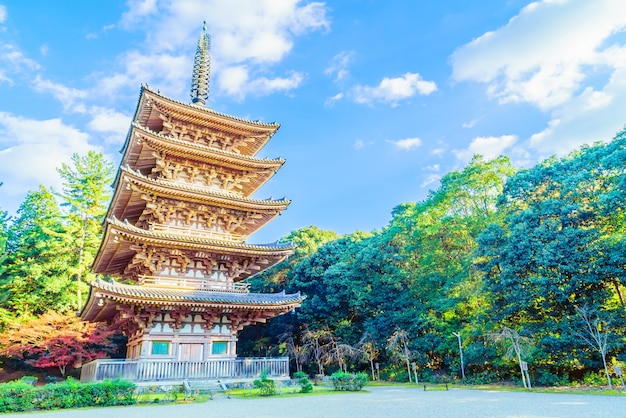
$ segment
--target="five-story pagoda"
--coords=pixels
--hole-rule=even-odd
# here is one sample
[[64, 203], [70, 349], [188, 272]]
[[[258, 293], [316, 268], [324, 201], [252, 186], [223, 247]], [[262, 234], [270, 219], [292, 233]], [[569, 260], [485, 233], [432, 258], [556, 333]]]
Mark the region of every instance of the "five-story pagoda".
[[244, 280], [282, 260], [293, 252], [292, 246], [283, 244], [255, 245], [246, 243], [246, 238], [278, 215], [290, 204], [288, 200], [258, 200], [250, 197], [285, 163], [283, 159], [263, 159], [255, 156], [279, 128], [279, 124], [254, 122], [217, 113], [205, 106], [209, 89], [209, 37], [204, 28], [199, 40], [195, 60], [191, 91], [192, 103], [188, 104], [173, 100], [144, 86], [141, 91], [137, 107], [124, 148], [122, 161], [114, 184], [115, 192], [107, 214], [103, 239], [93, 265], [95, 273], [116, 277], [115, 281], [98, 280], [92, 283], [88, 300], [81, 314], [83, 320], [107, 322], [128, 336], [127, 359], [199, 362], [215, 359], [235, 359], [238, 332], [244, 327], [290, 311], [299, 306], [304, 298], [299, 294], [266, 294], [250, 293]]

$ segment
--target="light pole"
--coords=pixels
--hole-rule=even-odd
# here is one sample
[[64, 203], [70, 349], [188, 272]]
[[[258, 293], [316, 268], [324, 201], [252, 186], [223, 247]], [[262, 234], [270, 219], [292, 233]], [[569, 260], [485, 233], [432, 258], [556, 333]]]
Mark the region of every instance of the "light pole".
[[464, 367], [463, 355], [462, 346], [461, 336], [460, 333], [454, 332], [451, 333], [456, 336], [458, 340], [459, 350], [460, 355], [461, 371], [462, 380], [465, 380]]

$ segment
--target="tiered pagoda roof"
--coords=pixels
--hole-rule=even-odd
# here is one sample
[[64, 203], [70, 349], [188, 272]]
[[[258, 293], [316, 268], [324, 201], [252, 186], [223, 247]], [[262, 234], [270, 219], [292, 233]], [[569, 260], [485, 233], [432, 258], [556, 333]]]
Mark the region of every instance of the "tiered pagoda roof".
[[281, 168], [285, 160], [260, 158], [256, 156], [278, 129], [279, 124], [250, 121], [216, 112], [203, 105], [208, 97], [208, 36], [205, 29], [199, 41], [192, 85], [192, 103], [182, 103], [142, 85], [134, 118], [122, 150], [123, 156], [114, 184], [115, 192], [106, 216], [104, 236], [92, 268], [97, 273], [120, 277], [124, 281], [132, 281], [134, 285], [99, 280], [91, 284], [90, 297], [81, 315], [85, 320], [119, 322], [119, 313], [125, 309], [130, 317], [140, 318], [157, 309], [163, 312], [188, 309], [212, 313], [227, 312], [241, 324], [254, 323], [290, 311], [305, 299], [299, 294], [253, 294], [239, 282], [283, 260], [294, 251], [290, 244], [246, 244], [246, 238], [279, 215], [291, 202], [286, 199], [257, 199], [250, 197]]
[[131, 285], [114, 282], [106, 282], [100, 279], [92, 284], [92, 290], [96, 295], [91, 302], [106, 304], [106, 307], [97, 310], [85, 309], [88, 313], [83, 319], [91, 321], [104, 321], [116, 315], [115, 303], [132, 304], [146, 304], [150, 306], [160, 306], [164, 304], [173, 309], [183, 307], [199, 312], [208, 309], [243, 309], [253, 311], [265, 310], [274, 311], [273, 316], [278, 312], [282, 313], [290, 310], [299, 305], [303, 299], [299, 292], [294, 294], [277, 293], [273, 294], [216, 292], [210, 292], [187, 289], [155, 288]]
[[[220, 146], [224, 150], [244, 155], [256, 155], [281, 126], [275, 122], [267, 123], [239, 118], [217, 112], [205, 106], [180, 102], [165, 96], [145, 85], [141, 89], [139, 101], [133, 121], [154, 132], [165, 132], [176, 138], [185, 138], [188, 133], [184, 129], [180, 132], [175, 130], [174, 121], [186, 126], [202, 126], [200, 133], [222, 132], [233, 136], [233, 142]], [[211, 147], [211, 135], [203, 139], [188, 137], [192, 141], [200, 141]]]
[[102, 246], [94, 263], [94, 269], [104, 274], [115, 275], [121, 275], [129, 264], [137, 252], [136, 245], [151, 247], [164, 247], [175, 251], [188, 252], [202, 256], [214, 254], [220, 259], [239, 260], [242, 265], [248, 259], [247, 269], [241, 272], [236, 281], [244, 280], [256, 272], [251, 271], [255, 266], [258, 270], [267, 268], [282, 260], [293, 252], [292, 244], [251, 244], [232, 242], [209, 238], [202, 236], [180, 233], [147, 231], [116, 219], [109, 219], [107, 225]]

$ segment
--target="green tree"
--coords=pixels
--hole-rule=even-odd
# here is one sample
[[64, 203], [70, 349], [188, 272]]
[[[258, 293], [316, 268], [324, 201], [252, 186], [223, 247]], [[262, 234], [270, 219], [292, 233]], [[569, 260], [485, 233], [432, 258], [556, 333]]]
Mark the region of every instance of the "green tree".
[[399, 308], [387, 307], [379, 317], [388, 317], [387, 323], [380, 324], [378, 328], [392, 330], [396, 327], [406, 330], [411, 337], [411, 347], [418, 355], [420, 364], [429, 364], [432, 369], [448, 368], [451, 361], [458, 362], [458, 348], [454, 340], [449, 337], [452, 333], [462, 331], [465, 335], [477, 337], [483, 334], [485, 326], [484, 315], [488, 302], [482, 279], [474, 266], [474, 252], [478, 245], [476, 239], [488, 224], [500, 221], [496, 203], [507, 180], [515, 171], [507, 157], [501, 157], [488, 161], [476, 155], [464, 170], [450, 172], [442, 178], [440, 187], [434, 191], [422, 202], [400, 205], [394, 209], [392, 221], [386, 231], [388, 245], [396, 249], [387, 256], [386, 268], [395, 267], [395, 272], [382, 275], [379, 286], [389, 281], [398, 288], [392, 302]]
[[528, 337], [522, 336], [517, 330], [507, 327], [503, 327], [496, 332], [491, 333], [489, 337], [492, 341], [503, 346], [505, 350], [504, 357], [507, 359], [516, 359], [519, 366], [523, 384], [526, 389], [531, 389], [531, 384], [527, 374], [527, 362], [523, 359], [527, 359], [532, 354], [534, 347], [532, 340]]
[[17, 212], [17, 217], [8, 230], [7, 253], [4, 265], [5, 269], [0, 278], [0, 301], [3, 307], [18, 317], [26, 318], [43, 313], [51, 309], [61, 312], [67, 312], [76, 304], [73, 296], [74, 286], [70, 279], [69, 264], [70, 257], [59, 208], [53, 194], [41, 185], [37, 192], [29, 192]]
[[[0, 277], [2, 276], [4, 269], [4, 264], [6, 257], [6, 252], [8, 233], [8, 216], [6, 211], [4, 211], [0, 207]], [[0, 187], [4, 184], [0, 181]]]
[[111, 197], [110, 186], [113, 180], [114, 167], [111, 162], [105, 160], [102, 154], [90, 150], [86, 156], [72, 155], [72, 165], [64, 164], [57, 170], [64, 182], [62, 191], [59, 195], [63, 201], [62, 206], [67, 208], [67, 217], [66, 228], [67, 232], [72, 238], [71, 243], [74, 259], [71, 264], [76, 283], [76, 296], [77, 310], [83, 306], [82, 293], [85, 287], [85, 277], [91, 275], [89, 268], [93, 261], [101, 239], [101, 224], [106, 213], [107, 205]]
[[497, 204], [504, 221], [487, 227], [479, 238], [476, 265], [485, 274], [484, 279], [490, 294], [490, 309], [486, 315], [495, 322], [511, 327], [522, 327], [538, 338], [537, 361], [557, 374], [565, 370], [573, 371], [576, 362], [562, 353], [577, 353], [588, 358], [589, 354], [577, 349], [579, 344], [566, 333], [567, 318], [575, 315], [575, 306], [587, 305], [609, 311], [624, 311], [622, 292], [626, 279], [626, 269], [624, 223], [626, 183], [626, 131], [622, 131], [609, 143], [586, 146], [562, 159], [552, 158], [529, 169], [521, 170], [509, 179]]
[[586, 305], [576, 308], [576, 312], [579, 319], [579, 327], [574, 328], [573, 332], [578, 337], [590, 348], [599, 353], [602, 359], [604, 369], [609, 389], [613, 389], [607, 362], [607, 355], [609, 347], [611, 332], [608, 324], [599, 317], [598, 314], [591, 309]]
[[411, 376], [410, 361], [412, 356], [412, 352], [409, 345], [409, 339], [408, 335], [406, 331], [401, 329], [396, 329], [388, 340], [386, 346], [387, 350], [391, 353], [391, 356], [396, 358], [406, 363], [407, 371], [409, 382], [413, 381], [412, 380]]

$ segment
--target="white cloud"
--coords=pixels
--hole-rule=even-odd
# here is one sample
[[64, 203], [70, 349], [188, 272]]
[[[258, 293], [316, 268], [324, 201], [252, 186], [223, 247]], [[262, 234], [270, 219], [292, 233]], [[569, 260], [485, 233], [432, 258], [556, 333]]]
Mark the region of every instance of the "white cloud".
[[623, 30], [626, 25], [626, 4], [620, 0], [601, 0], [590, 2], [584, 0], [564, 1], [558, 2], [546, 0], [529, 4], [503, 27], [494, 32], [488, 32], [454, 52], [451, 58], [454, 78], [459, 81], [472, 80], [487, 83], [489, 94], [503, 102], [530, 102], [545, 110], [565, 102], [574, 94], [588, 74], [587, 66], [603, 65], [602, 51], [606, 48], [605, 42], [611, 35]]
[[287, 91], [292, 90], [299, 86], [304, 78], [303, 74], [295, 72], [286, 77], [278, 77], [274, 78], [260, 77], [250, 80], [249, 68], [245, 66], [237, 66], [228, 68], [223, 71], [219, 80], [219, 86], [230, 95], [241, 100], [248, 94], [257, 95], [264, 95], [279, 91]]
[[88, 122], [87, 127], [92, 132], [101, 136], [105, 144], [116, 144], [121, 145], [125, 138], [129, 128], [131, 120], [131, 116], [123, 114], [112, 109], [98, 106], [92, 106], [85, 111], [93, 118]]
[[425, 179], [421, 182], [421, 187], [425, 187], [429, 185], [433, 184], [441, 180], [442, 176], [439, 174], [432, 173], [428, 175], [427, 175]]
[[330, 64], [324, 71], [325, 74], [332, 77], [334, 74], [334, 81], [340, 81], [344, 79], [348, 76], [349, 72], [347, 68], [351, 62], [354, 56], [354, 51], [342, 51], [334, 56]]
[[600, 140], [608, 140], [624, 127], [626, 122], [626, 115], [624, 111], [626, 107], [626, 70], [616, 70], [607, 85], [600, 91], [596, 91], [591, 88], [587, 88], [577, 97], [552, 112], [552, 118], [545, 129], [531, 136], [529, 146], [539, 152], [545, 157], [555, 154], [563, 155], [583, 144], [588, 144]]
[[73, 127], [65, 125], [60, 119], [38, 120], [24, 118], [0, 111], [0, 181], [5, 181], [2, 187], [3, 203], [3, 210], [15, 211], [27, 191], [36, 189], [40, 184], [60, 190], [61, 181], [55, 169], [65, 162], [69, 164], [72, 153], [85, 154], [90, 150], [100, 151], [88, 143], [89, 135]]
[[355, 102], [365, 104], [371, 104], [375, 102], [389, 103], [393, 107], [397, 106], [399, 101], [413, 97], [417, 94], [424, 95], [428, 95], [437, 90], [435, 82], [423, 80], [419, 73], [405, 73], [402, 77], [392, 78], [385, 77], [378, 86], [374, 87], [368, 86], [356, 86], [353, 90], [352, 94]]
[[298, 72], [294, 72], [287, 77], [280, 77], [272, 78], [260, 77], [253, 80], [248, 85], [246, 89], [241, 93], [249, 93], [255, 95], [265, 95], [274, 92], [293, 90], [299, 86], [304, 78], [304, 75]]
[[114, 95], [116, 88], [145, 82], [156, 83], [170, 95], [180, 95], [188, 88], [189, 70], [195, 49], [189, 47], [196, 44], [202, 20], [206, 20], [208, 30], [212, 39], [212, 80], [218, 80], [212, 85], [239, 99], [250, 93], [265, 94], [296, 88], [302, 80], [302, 74], [297, 71], [290, 71], [270, 78], [265, 75], [271, 67], [280, 61], [292, 50], [295, 37], [311, 31], [328, 29], [330, 24], [326, 17], [326, 5], [317, 1], [302, 5], [299, 0], [234, 0], [226, 2], [218, 0], [194, 1], [168, 1], [134, 0], [129, 2], [129, 8], [120, 21], [120, 26], [135, 29], [139, 20], [147, 36], [144, 50], [130, 52], [119, 58], [123, 69], [102, 81], [102, 86]]
[[414, 138], [409, 138], [398, 140], [386, 140], [386, 142], [393, 144], [395, 147], [404, 150], [408, 150], [420, 147], [422, 144], [422, 140], [416, 137]]
[[357, 139], [353, 144], [353, 148], [358, 151], [371, 146], [374, 144], [374, 141], [366, 141], [361, 139]]
[[120, 23], [122, 27], [128, 28], [132, 28], [133, 25], [140, 21], [147, 16], [158, 12], [157, 4], [157, 0], [128, 0], [127, 3], [129, 9], [122, 16]]
[[436, 148], [431, 151], [431, 154], [438, 156], [441, 156], [445, 154], [446, 150], [445, 148]]
[[503, 104], [512, 102], [529, 103], [547, 113], [550, 118], [545, 128], [534, 134], [525, 145], [547, 156], [554, 154], [564, 154], [583, 144], [612, 137], [615, 132], [623, 127], [626, 118], [623, 111], [626, 101], [623, 97], [626, 92], [626, 46], [623, 35], [626, 30], [626, 2], [619, 0], [599, 0], [592, 2], [581, 0], [558, 1], [542, 0], [530, 4], [504, 26], [492, 32], [486, 33], [455, 51], [450, 58], [453, 68], [453, 78], [458, 81], [475, 81], [487, 84], [487, 94]]
[[191, 76], [192, 57], [180, 54], [176, 55], [165, 53], [144, 54], [138, 51], [129, 51], [118, 58], [123, 66], [121, 70], [109, 76], [98, 78], [98, 85], [93, 90], [93, 95], [104, 95], [113, 98], [121, 88], [137, 88], [142, 84], [154, 85], [154, 83], [167, 86], [169, 95], [174, 96], [182, 94], [188, 87], [189, 80]]
[[87, 105], [88, 99], [96, 94], [86, 90], [70, 88], [61, 84], [50, 81], [37, 76], [33, 85], [35, 90], [41, 92], [49, 93], [59, 101], [63, 106], [65, 112], [88, 115], [92, 118], [86, 125], [89, 130], [96, 134], [100, 134], [105, 143], [120, 142], [126, 135], [130, 122], [131, 117], [116, 111], [112, 109], [100, 106], [91, 106]]
[[331, 97], [326, 100], [325, 99], [324, 105], [327, 107], [333, 106], [335, 102], [341, 100], [343, 97], [344, 99], [344, 93], [340, 93], [342, 92], [338, 93], [332, 97]]
[[10, 44], [0, 44], [0, 81], [4, 80], [12, 85], [13, 80], [11, 78], [11, 74], [19, 74], [31, 70], [36, 70], [40, 68], [40, 65], [35, 61], [26, 57], [20, 49], [14, 45]]
[[512, 146], [517, 141], [517, 137], [514, 135], [505, 135], [498, 137], [478, 137], [474, 138], [467, 149], [461, 150], [454, 150], [452, 151], [458, 159], [464, 162], [468, 162], [476, 154], [482, 155], [486, 160], [490, 160], [502, 155], [504, 151]]
[[74, 111], [77, 100], [84, 99], [88, 96], [88, 92], [86, 91], [67, 87], [61, 84], [52, 82], [52, 81], [43, 79], [38, 75], [35, 79], [33, 85], [34, 91], [49, 93], [61, 103], [66, 111]]
[[7, 11], [6, 6], [2, 5], [0, 5], [0, 23], [4, 23], [7, 17]]
[[475, 119], [469, 122], [463, 123], [462, 126], [464, 128], [470, 128], [474, 127], [477, 122], [477, 119]]

